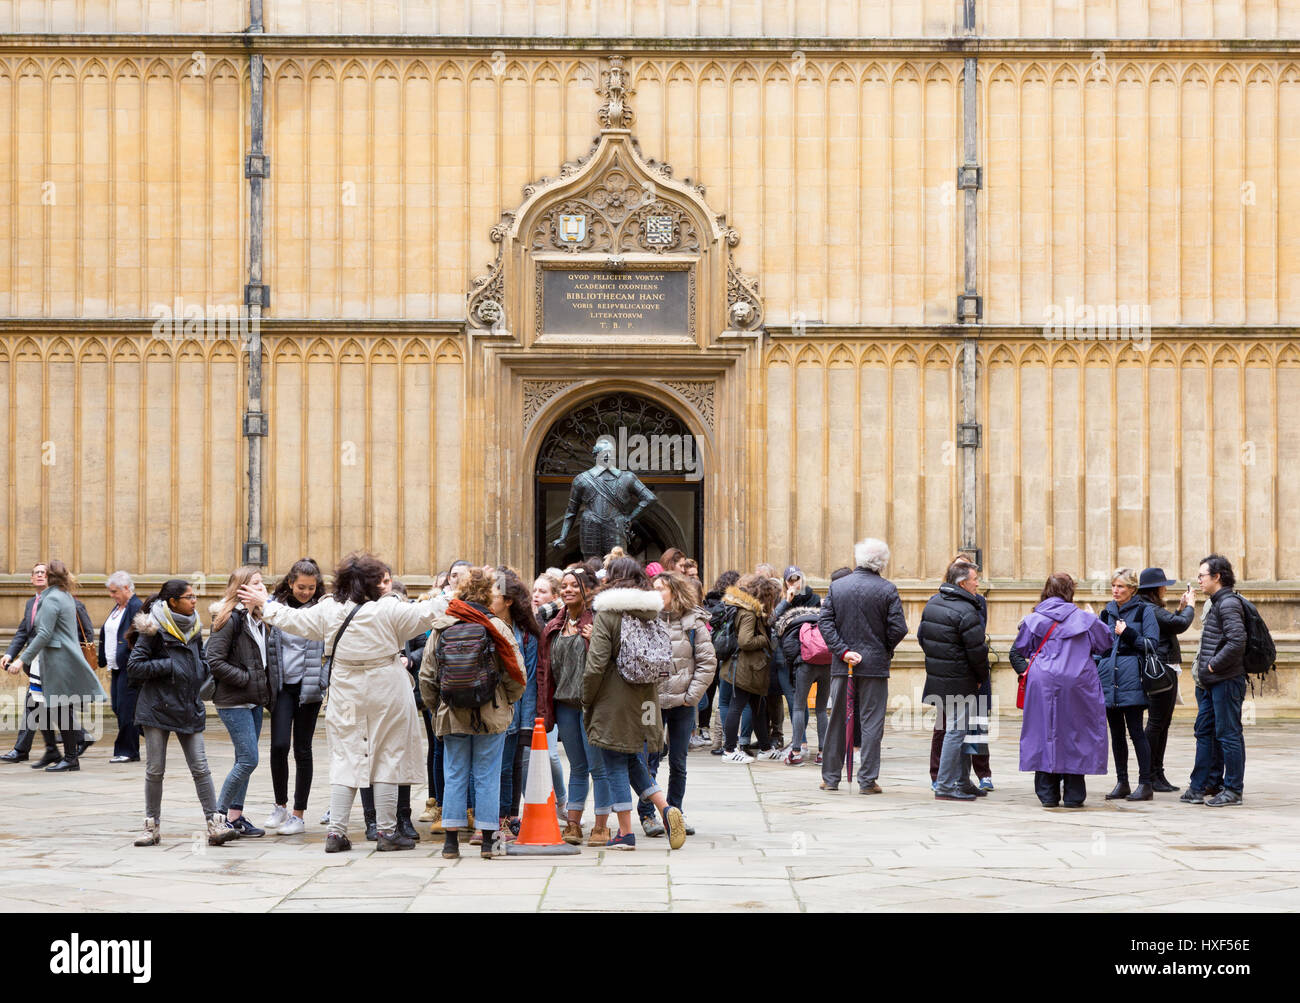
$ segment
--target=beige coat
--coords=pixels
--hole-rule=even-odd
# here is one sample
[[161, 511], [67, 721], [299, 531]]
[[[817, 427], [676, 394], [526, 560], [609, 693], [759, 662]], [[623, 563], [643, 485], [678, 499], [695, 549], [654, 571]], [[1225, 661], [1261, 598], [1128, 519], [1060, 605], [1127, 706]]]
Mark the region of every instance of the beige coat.
[[441, 596], [411, 604], [391, 595], [363, 605], [344, 633], [337, 652], [332, 652], [333, 638], [355, 603], [339, 603], [331, 595], [310, 606], [297, 609], [269, 601], [264, 610], [264, 622], [286, 632], [326, 643], [326, 657], [332, 657], [329, 699], [326, 711], [326, 728], [330, 753], [330, 783], [360, 788], [374, 783], [421, 784], [426, 778], [423, 729], [412, 692], [410, 676], [401, 659], [404, 642], [429, 630], [448, 604]]
[[[461, 621], [445, 612], [434, 621], [431, 633], [426, 644], [419, 674], [419, 685], [424, 703], [434, 714], [435, 735], [440, 739], [448, 735], [497, 734], [506, 732], [513, 718], [513, 705], [522, 697], [525, 687], [510, 675], [499, 652], [495, 657], [500, 680], [495, 692], [495, 707], [491, 701], [478, 708], [479, 723], [477, 728], [472, 708], [451, 707], [439, 699], [439, 669], [436, 653], [441, 631]], [[494, 627], [510, 641], [520, 670], [524, 672], [524, 658], [514, 638], [513, 630], [493, 615], [490, 620]]]
[[[665, 614], [671, 640], [673, 668], [671, 677], [658, 684], [659, 703], [662, 710], [685, 706], [695, 707], [706, 692], [716, 673], [716, 654], [712, 643], [707, 616], [702, 609], [697, 608], [688, 612], [680, 619], [674, 619]], [[691, 641], [692, 630], [695, 636], [693, 648]]]

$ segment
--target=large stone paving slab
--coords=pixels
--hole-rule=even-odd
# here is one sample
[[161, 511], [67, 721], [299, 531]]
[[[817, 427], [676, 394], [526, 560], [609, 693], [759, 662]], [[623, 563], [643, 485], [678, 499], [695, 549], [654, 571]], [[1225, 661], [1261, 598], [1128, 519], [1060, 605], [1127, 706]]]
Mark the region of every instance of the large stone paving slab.
[[[1142, 804], [1104, 802], [1114, 778], [1090, 778], [1088, 806], [1082, 811], [1044, 810], [1033, 796], [1031, 777], [1018, 773], [1017, 719], [1008, 718], [992, 750], [995, 793], [973, 804], [936, 803], [927, 783], [929, 733], [889, 730], [885, 739], [880, 796], [862, 796], [846, 781], [836, 793], [819, 791], [819, 769], [764, 762], [738, 767], [702, 752], [689, 756], [686, 810], [697, 833], [680, 852], [643, 836], [635, 853], [584, 848], [577, 856], [480, 860], [476, 847], [463, 846], [461, 860], [445, 861], [428, 833], [414, 851], [381, 855], [361, 837], [360, 807], [354, 808], [352, 853], [324, 855], [325, 777], [320, 769], [305, 834], [207, 847], [192, 784], [177, 748], [164, 787], [162, 846], [133, 848], [142, 809], [143, 764], [110, 765], [111, 738], [89, 750], [77, 775], [45, 775], [22, 764], [0, 767], [0, 791], [7, 821], [0, 822], [0, 911], [177, 911], [368, 912], [651, 911], [815, 912], [838, 911], [1300, 911], [1300, 781], [1294, 766], [1300, 721], [1272, 720], [1249, 727], [1246, 806], [1219, 811], [1180, 803], [1173, 794]], [[1166, 769], [1175, 783], [1184, 783], [1194, 750], [1188, 723], [1180, 720], [1170, 740]], [[226, 732], [214, 719], [207, 733], [207, 753], [218, 787], [234, 758]], [[249, 787], [249, 814], [258, 822], [272, 804], [265, 737], [263, 760]], [[323, 733], [317, 735], [318, 765], [328, 763]]]

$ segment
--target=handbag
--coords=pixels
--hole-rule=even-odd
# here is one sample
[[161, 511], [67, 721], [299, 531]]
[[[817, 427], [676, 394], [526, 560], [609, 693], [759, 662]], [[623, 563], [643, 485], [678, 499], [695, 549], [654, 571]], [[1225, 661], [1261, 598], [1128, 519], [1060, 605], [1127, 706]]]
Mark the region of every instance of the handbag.
[[1020, 710], [1024, 708], [1026, 684], [1030, 668], [1058, 624], [1054, 622], [1031, 658], [1024, 672], [1019, 676], [1016, 705]]
[[1140, 665], [1140, 675], [1141, 683], [1145, 696], [1150, 697], [1166, 693], [1176, 685], [1177, 677], [1170, 665], [1160, 660], [1149, 641], [1145, 641], [1146, 650]]
[[80, 616], [76, 614], [75, 619], [77, 623], [79, 644], [83, 657], [93, 672], [97, 668], [98, 658], [98, 646], [96, 642], [88, 639], [85, 634]]

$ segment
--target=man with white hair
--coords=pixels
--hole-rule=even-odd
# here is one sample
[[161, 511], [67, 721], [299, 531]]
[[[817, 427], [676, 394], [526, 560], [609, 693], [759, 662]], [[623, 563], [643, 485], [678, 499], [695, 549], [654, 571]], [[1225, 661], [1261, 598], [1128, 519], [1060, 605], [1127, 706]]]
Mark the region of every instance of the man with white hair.
[[899, 593], [894, 585], [879, 574], [889, 560], [889, 547], [881, 540], [868, 538], [855, 545], [855, 570], [833, 582], [821, 608], [819, 627], [832, 655], [828, 738], [823, 758], [821, 790], [837, 790], [844, 765], [846, 748], [846, 701], [851, 669], [855, 702], [861, 716], [859, 788], [861, 794], [879, 794], [880, 746], [883, 735], [890, 663], [895, 649], [908, 632]]

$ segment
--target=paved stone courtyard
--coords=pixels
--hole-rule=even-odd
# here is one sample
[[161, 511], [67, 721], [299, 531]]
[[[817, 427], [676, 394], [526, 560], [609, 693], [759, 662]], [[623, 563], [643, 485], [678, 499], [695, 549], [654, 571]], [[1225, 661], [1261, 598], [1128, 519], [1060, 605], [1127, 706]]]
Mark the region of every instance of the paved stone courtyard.
[[[481, 860], [476, 855], [448, 863], [426, 831], [415, 851], [380, 854], [361, 837], [360, 806], [353, 810], [351, 853], [323, 854], [326, 779], [324, 727], [317, 733], [317, 777], [305, 835], [242, 840], [216, 849], [191, 838], [201, 819], [180, 749], [171, 744], [163, 805], [163, 843], [157, 848], [132, 847], [142, 812], [143, 764], [108, 765], [112, 735], [89, 750], [78, 774], [47, 775], [22, 764], [0, 766], [6, 821], [0, 828], [0, 911], [482, 911], [1025, 911], [1300, 911], [1299, 785], [1295, 769], [1300, 721], [1265, 721], [1248, 727], [1246, 805], [1221, 811], [1179, 803], [1173, 794], [1146, 804], [1106, 804], [1107, 779], [1090, 777], [1086, 810], [1044, 810], [1033, 796], [1031, 778], [1016, 772], [1018, 718], [1004, 718], [991, 755], [996, 792], [973, 805], [935, 802], [927, 784], [928, 732], [886, 730], [880, 796], [864, 797], [846, 783], [835, 793], [819, 792], [817, 767], [765, 763], [736, 767], [700, 751], [690, 755], [686, 810], [697, 833], [679, 853], [639, 833], [635, 853], [584, 848], [580, 856]], [[1167, 754], [1168, 774], [1183, 784], [1192, 758], [1191, 720], [1177, 718]], [[218, 787], [234, 757], [223, 727], [213, 718], [206, 733], [208, 755]], [[272, 803], [265, 731], [260, 765], [250, 787], [250, 816], [260, 822]]]

